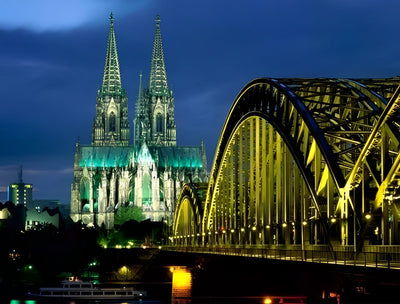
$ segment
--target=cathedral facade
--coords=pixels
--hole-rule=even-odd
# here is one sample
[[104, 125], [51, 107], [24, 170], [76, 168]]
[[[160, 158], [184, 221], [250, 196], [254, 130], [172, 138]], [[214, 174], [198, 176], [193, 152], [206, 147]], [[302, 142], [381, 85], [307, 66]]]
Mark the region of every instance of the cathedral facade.
[[203, 141], [200, 146], [177, 146], [173, 94], [168, 86], [160, 27], [160, 19], [157, 14], [149, 84], [147, 88], [142, 89], [142, 75], [140, 75], [139, 91], [136, 101], [133, 125], [133, 145], [129, 145], [131, 132], [128, 117], [128, 100], [126, 91], [122, 87], [114, 27], [114, 20], [111, 14], [105, 65], [102, 84], [97, 93], [95, 117], [93, 123], [91, 145], [83, 145], [77, 141], [74, 162], [74, 177], [71, 187], [71, 218], [75, 221], [81, 221], [87, 225], [104, 225], [108, 229], [114, 228], [114, 215], [120, 206], [136, 206], [142, 209], [145, 217], [155, 221], [172, 219], [176, 200], [184, 183], [189, 182], [207, 182], [207, 168], [205, 151]]

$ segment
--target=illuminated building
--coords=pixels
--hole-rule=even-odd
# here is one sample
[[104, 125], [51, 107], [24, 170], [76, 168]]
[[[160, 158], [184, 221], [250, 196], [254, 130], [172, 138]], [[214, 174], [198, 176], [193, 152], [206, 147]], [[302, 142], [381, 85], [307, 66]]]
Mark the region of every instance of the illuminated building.
[[142, 89], [142, 76], [140, 76], [140, 84], [135, 108], [133, 145], [129, 145], [130, 130], [127, 116], [128, 110], [127, 95], [122, 86], [114, 28], [114, 20], [111, 14], [106, 57], [102, 86], [97, 93], [96, 112], [93, 125], [91, 145], [82, 145], [77, 141], [74, 165], [74, 178], [71, 188], [71, 218], [75, 221], [79, 220], [88, 225], [104, 225], [108, 230], [114, 227], [114, 214], [120, 206], [139, 206], [147, 218], [156, 221], [172, 218], [175, 207], [175, 202], [184, 183], [189, 181], [200, 182], [207, 180], [206, 159], [204, 146], [184, 147], [176, 145], [176, 127], [174, 117], [174, 101], [172, 92], [168, 87], [160, 30], [160, 18], [157, 16], [149, 85], [147, 89]]
[[35, 226], [49, 224], [53, 225], [58, 229], [60, 225], [61, 214], [60, 213], [59, 209], [51, 209], [45, 208], [42, 212], [38, 212], [38, 211], [34, 209], [26, 211], [25, 231], [34, 228]]
[[24, 183], [22, 177], [22, 168], [21, 166], [19, 173], [19, 180], [17, 183], [13, 183], [9, 185], [8, 190], [8, 196], [7, 200], [12, 202], [16, 205], [20, 204], [25, 206], [25, 207], [32, 202], [32, 193], [33, 185], [30, 183]]

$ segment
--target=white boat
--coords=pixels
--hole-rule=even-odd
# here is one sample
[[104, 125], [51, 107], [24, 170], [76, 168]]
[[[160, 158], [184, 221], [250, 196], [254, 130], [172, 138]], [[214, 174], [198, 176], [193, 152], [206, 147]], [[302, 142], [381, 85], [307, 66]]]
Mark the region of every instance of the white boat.
[[133, 287], [113, 288], [102, 288], [98, 287], [91, 282], [86, 282], [79, 280], [63, 280], [62, 283], [62, 287], [41, 287], [38, 294], [32, 293], [28, 293], [28, 295], [33, 297], [48, 298], [81, 299], [93, 300], [102, 299], [108, 299], [112, 300], [117, 299], [140, 299], [146, 296], [148, 292], [137, 290]]

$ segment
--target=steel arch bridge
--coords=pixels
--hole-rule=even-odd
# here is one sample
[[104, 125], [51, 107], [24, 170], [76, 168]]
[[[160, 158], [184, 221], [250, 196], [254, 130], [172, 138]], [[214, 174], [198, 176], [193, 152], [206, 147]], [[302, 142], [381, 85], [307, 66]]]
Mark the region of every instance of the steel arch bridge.
[[399, 86], [400, 78], [384, 79], [283, 79], [261, 78], [252, 81], [245, 86], [233, 102], [221, 132], [206, 192], [200, 200], [194, 185], [187, 185], [178, 200], [171, 239], [173, 245], [288, 245], [317, 246], [317, 245], [361, 247], [365, 245], [389, 245], [400, 244], [400, 152]]

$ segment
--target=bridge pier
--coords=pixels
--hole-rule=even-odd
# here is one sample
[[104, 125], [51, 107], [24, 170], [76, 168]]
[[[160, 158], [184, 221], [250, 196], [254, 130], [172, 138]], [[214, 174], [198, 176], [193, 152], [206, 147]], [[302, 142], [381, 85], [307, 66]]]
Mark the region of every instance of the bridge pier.
[[390, 216], [391, 210], [390, 210], [392, 202], [390, 199], [384, 199], [382, 203], [382, 218], [381, 223], [382, 245], [390, 245], [392, 244], [391, 235], [391, 225]]

